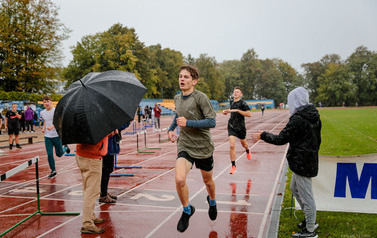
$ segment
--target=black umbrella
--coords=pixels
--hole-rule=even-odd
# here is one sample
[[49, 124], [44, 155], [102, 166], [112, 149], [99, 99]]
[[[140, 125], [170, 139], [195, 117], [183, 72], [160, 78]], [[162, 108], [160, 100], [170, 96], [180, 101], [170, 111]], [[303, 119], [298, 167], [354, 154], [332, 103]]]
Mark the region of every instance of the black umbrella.
[[71, 85], [67, 93], [59, 102], [55, 110], [53, 123], [61, 139], [63, 144], [70, 144], [74, 143], [87, 144], [96, 144], [107, 135], [124, 124], [133, 120], [137, 108], [147, 89], [141, 83], [134, 74], [122, 71], [113, 70], [100, 73], [90, 73], [80, 80]]

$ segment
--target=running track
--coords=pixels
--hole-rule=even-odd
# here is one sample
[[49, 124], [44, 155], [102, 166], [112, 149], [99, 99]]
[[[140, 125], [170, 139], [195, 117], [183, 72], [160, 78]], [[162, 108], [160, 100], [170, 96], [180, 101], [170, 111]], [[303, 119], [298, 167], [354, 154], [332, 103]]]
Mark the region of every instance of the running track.
[[[125, 135], [121, 146], [122, 150], [118, 158], [118, 166], [142, 165], [142, 169], [117, 170], [113, 173], [133, 173], [135, 177], [111, 177], [108, 191], [118, 195], [117, 204], [96, 204], [95, 213], [108, 221], [99, 225], [105, 229], [105, 233], [97, 236], [80, 234], [81, 216], [37, 215], [12, 231], [6, 237], [138, 237], [197, 237], [264, 237], [269, 224], [272, 204], [284, 162], [287, 145], [275, 146], [259, 141], [253, 145], [250, 138], [252, 131], [265, 130], [277, 133], [287, 124], [289, 112], [285, 110], [267, 110], [262, 118], [260, 112], [253, 112], [252, 117], [246, 119], [248, 133], [247, 137], [252, 153], [252, 160], [247, 160], [246, 155], [240, 143], [236, 142], [237, 162], [237, 171], [233, 176], [228, 173], [230, 168], [229, 149], [226, 126], [229, 116], [217, 114], [217, 127], [211, 130], [215, 146], [214, 161], [214, 177], [216, 185], [216, 200], [219, 214], [216, 221], [212, 221], [207, 217], [208, 205], [206, 201], [207, 192], [201, 180], [200, 171], [195, 168], [189, 173], [187, 180], [190, 192], [190, 203], [196, 207], [196, 212], [190, 220], [190, 227], [182, 234], [175, 229], [182, 210], [175, 190], [174, 173], [174, 164], [176, 156], [176, 145], [169, 142], [159, 143], [158, 134], [149, 128], [147, 136], [147, 147], [161, 147], [152, 154], [136, 153], [136, 135]], [[26, 146], [20, 151], [9, 151], [5, 149], [0, 155], [0, 175], [35, 156], [40, 155], [39, 169], [41, 194], [41, 211], [46, 212], [82, 212], [81, 176], [77, 167], [74, 157], [55, 158], [58, 176], [50, 180], [46, 177], [50, 174], [43, 142]], [[35, 168], [32, 166], [0, 183], [0, 234], [37, 210], [35, 191]], [[163, 127], [168, 127], [172, 118], [163, 118], [162, 123]], [[139, 136], [139, 144], [144, 145], [143, 136]], [[162, 139], [167, 139], [166, 133], [162, 133]]]

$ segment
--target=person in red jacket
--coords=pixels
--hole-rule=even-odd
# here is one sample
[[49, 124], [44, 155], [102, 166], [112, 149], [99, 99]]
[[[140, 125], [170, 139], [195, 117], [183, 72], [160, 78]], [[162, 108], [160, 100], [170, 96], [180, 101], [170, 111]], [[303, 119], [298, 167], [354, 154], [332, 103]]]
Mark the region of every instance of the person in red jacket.
[[160, 121], [161, 109], [157, 103], [156, 102], [154, 109], [153, 107], [154, 113], [154, 122], [155, 128], [156, 130], [158, 129], [159, 131], [160, 127]]
[[79, 168], [82, 176], [83, 192], [83, 211], [81, 233], [92, 234], [99, 234], [104, 232], [105, 230], [96, 226], [98, 224], [105, 222], [105, 219], [101, 218], [97, 218], [94, 213], [94, 209], [96, 200], [100, 193], [100, 189], [102, 169], [102, 156], [105, 156], [107, 154], [108, 146], [108, 137], [113, 135], [116, 133], [112, 132], [95, 145], [85, 144], [77, 144], [76, 149], [76, 161]]

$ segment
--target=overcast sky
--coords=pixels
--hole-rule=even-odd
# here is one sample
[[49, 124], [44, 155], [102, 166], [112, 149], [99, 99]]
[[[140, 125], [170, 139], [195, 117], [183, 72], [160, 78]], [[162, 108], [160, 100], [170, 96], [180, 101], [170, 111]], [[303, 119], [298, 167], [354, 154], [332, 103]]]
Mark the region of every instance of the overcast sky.
[[184, 56], [190, 55], [197, 57], [204, 52], [219, 62], [226, 60], [239, 59], [249, 49], [254, 48], [260, 59], [271, 58], [280, 58], [289, 63], [297, 70], [301, 72], [300, 64], [318, 61], [325, 55], [333, 53], [338, 54], [345, 60], [358, 46], [363, 45], [373, 51], [377, 51], [377, 0], [219, 0], [189, 0], [185, 1], [177, 0], [51, 0], [60, 7], [59, 18], [71, 31], [69, 39], [63, 42], [65, 58], [64, 66], [68, 65], [72, 57], [70, 47], [76, 44], [83, 36], [105, 31], [117, 22], [135, 29], [140, 40], [147, 46], [160, 43], [163, 48], [170, 48], [182, 52]]

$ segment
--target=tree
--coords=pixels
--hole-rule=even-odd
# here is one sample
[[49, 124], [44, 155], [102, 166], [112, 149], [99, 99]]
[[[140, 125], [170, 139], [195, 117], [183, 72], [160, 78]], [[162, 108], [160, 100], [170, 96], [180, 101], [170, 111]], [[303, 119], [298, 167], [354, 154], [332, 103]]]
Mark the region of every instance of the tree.
[[366, 47], [360, 45], [350, 57], [346, 60], [346, 64], [348, 65], [352, 79], [353, 84], [358, 88], [356, 89], [357, 101], [359, 105], [377, 105], [377, 92], [376, 94], [377, 86], [377, 53], [369, 51]]
[[214, 57], [210, 57], [206, 54], [201, 54], [195, 61], [195, 65], [200, 71], [200, 79], [196, 88], [201, 91], [207, 94], [207, 96], [211, 99], [217, 100], [221, 100], [225, 99], [225, 84], [223, 80], [220, 76], [220, 72], [218, 68], [218, 65]]
[[355, 99], [356, 86], [352, 82], [348, 68], [344, 64], [340, 64], [330, 63], [325, 71], [323, 75], [318, 78], [320, 85], [318, 89], [318, 95], [315, 102], [321, 102], [322, 105], [327, 106], [333, 106], [354, 105]]
[[239, 85], [243, 90], [243, 94], [245, 99], [252, 99], [256, 96], [254, 94], [255, 88], [255, 81], [258, 76], [257, 76], [261, 69], [260, 61], [258, 60], [258, 56], [254, 49], [251, 49], [244, 53], [241, 59], [240, 76], [240, 85]]
[[260, 60], [260, 69], [256, 78], [255, 83], [255, 90], [254, 94], [256, 99], [264, 99], [269, 98], [273, 99], [277, 104], [286, 100], [287, 93], [284, 86], [283, 82], [283, 78], [281, 73], [278, 68], [276, 63], [270, 59]]
[[183, 57], [181, 52], [169, 49], [169, 48], [162, 49], [161, 45], [157, 44], [148, 47], [148, 56], [149, 54], [148, 63], [149, 67], [151, 68], [156, 76], [157, 91], [154, 95], [154, 97], [167, 98], [173, 98], [175, 94], [179, 89], [178, 78], [179, 68], [183, 63]]
[[295, 69], [288, 63], [280, 59], [278, 59], [276, 63], [277, 67], [281, 74], [283, 83], [284, 84], [286, 93], [288, 93], [294, 89], [299, 86], [303, 86], [304, 84], [303, 80], [302, 82], [302, 77], [299, 77]]
[[54, 79], [61, 61], [61, 42], [68, 37], [69, 30], [62, 24], [58, 18], [58, 8], [49, 0], [0, 0], [0, 88], [6, 91], [43, 92], [51, 92], [53, 83], [50, 79]]
[[225, 61], [220, 64], [219, 65], [220, 74], [223, 79], [225, 86], [224, 100], [229, 100], [233, 93], [234, 87], [239, 85], [240, 83], [240, 61], [238, 60], [228, 60], [230, 61]]
[[69, 63], [68, 67], [64, 69], [63, 75], [68, 80], [66, 88], [72, 83], [76, 81], [90, 72], [101, 72], [109, 70], [121, 70], [133, 73], [144, 85], [148, 90], [145, 97], [153, 97], [159, 94], [159, 90], [158, 86], [159, 80], [159, 76], [162, 72], [158, 69], [153, 67], [147, 62], [150, 60], [148, 48], [139, 40], [134, 28], [129, 28], [118, 23], [110, 27], [107, 31], [98, 33], [94, 35], [88, 35], [82, 38], [81, 42], [79, 42], [72, 48], [73, 60]]

